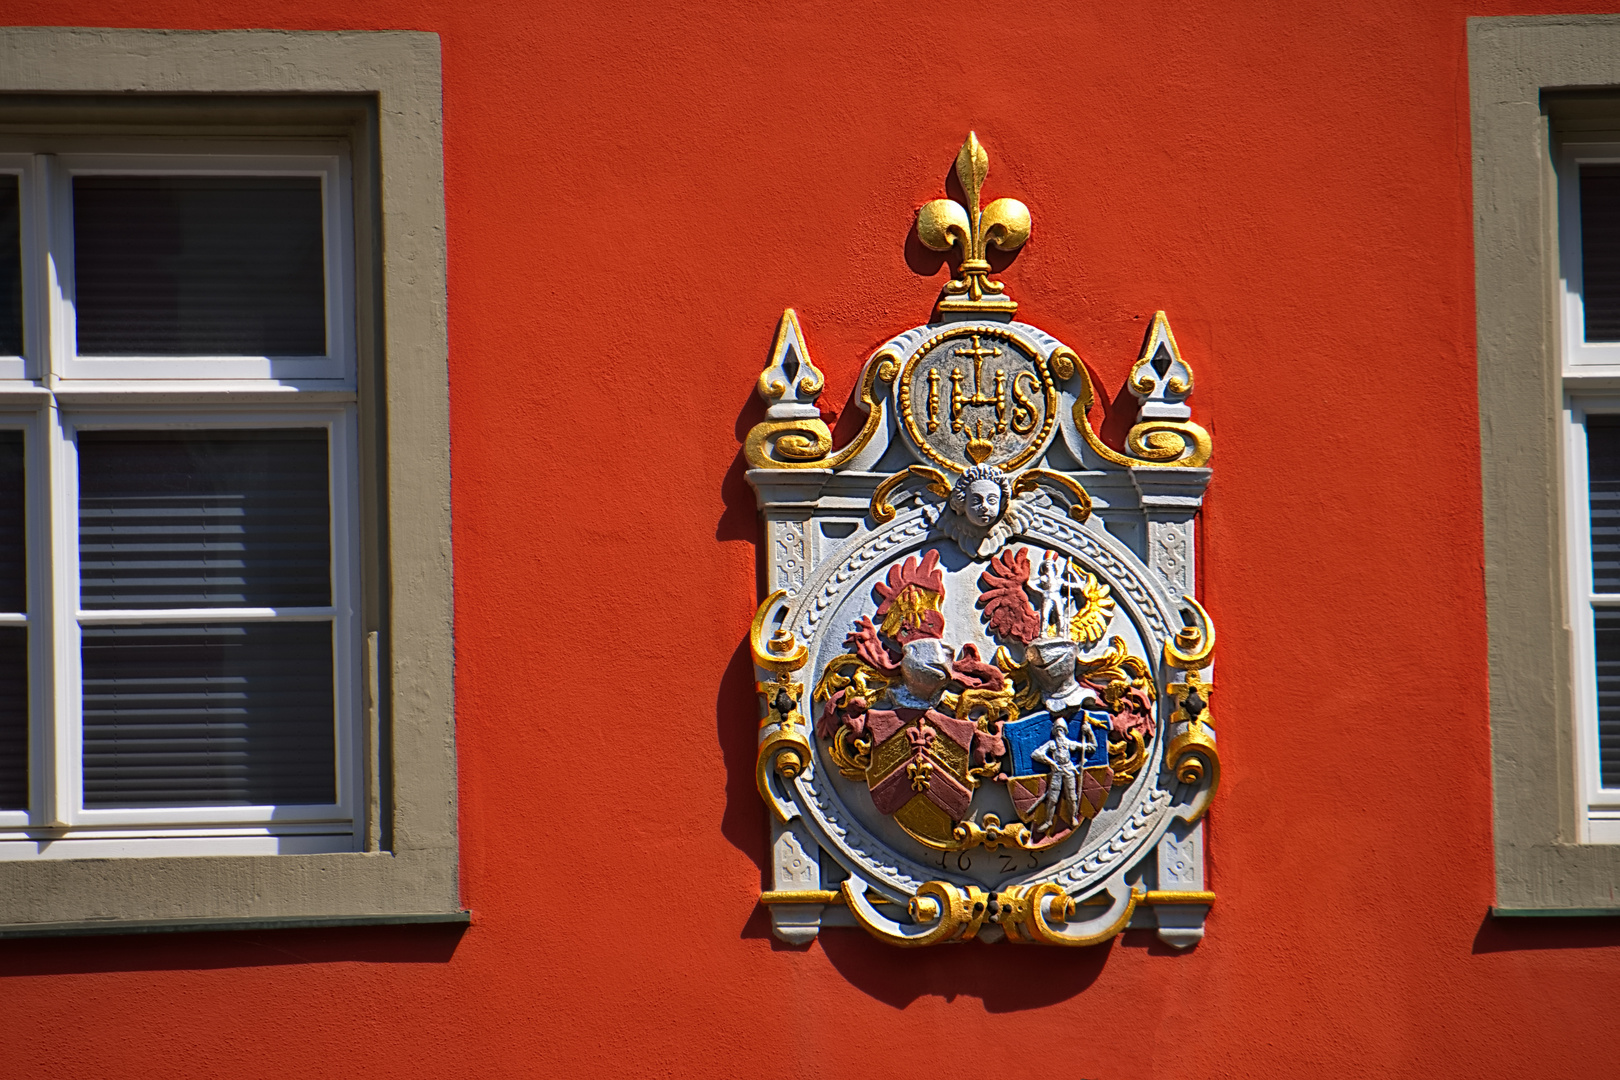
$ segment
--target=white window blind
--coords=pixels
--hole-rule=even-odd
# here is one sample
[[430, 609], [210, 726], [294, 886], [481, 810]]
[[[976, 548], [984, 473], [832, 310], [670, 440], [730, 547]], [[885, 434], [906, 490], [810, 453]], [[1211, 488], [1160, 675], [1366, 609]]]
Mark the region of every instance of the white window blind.
[[16, 174], [0, 174], [0, 356], [21, 356], [24, 350], [22, 305], [23, 301], [20, 190], [20, 177]]
[[[84, 802], [87, 808], [336, 802], [328, 458], [325, 431], [294, 431], [84, 432], [78, 438], [80, 607], [86, 610], [142, 609], [163, 622], [86, 626], [82, 632]], [[236, 622], [227, 619], [232, 608], [267, 608], [300, 621]], [[194, 614], [205, 607], [220, 609], [217, 618]]]
[[321, 182], [318, 177], [94, 175], [73, 177], [72, 186], [77, 353], [81, 356], [318, 356], [327, 352]]

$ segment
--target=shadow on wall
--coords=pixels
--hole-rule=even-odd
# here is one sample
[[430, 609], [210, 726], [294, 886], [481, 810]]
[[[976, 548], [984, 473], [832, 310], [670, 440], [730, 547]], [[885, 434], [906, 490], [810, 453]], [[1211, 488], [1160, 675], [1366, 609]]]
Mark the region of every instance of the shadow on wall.
[[850, 985], [886, 1005], [903, 1009], [920, 998], [937, 997], [947, 1001], [960, 997], [979, 999], [988, 1013], [1004, 1013], [1043, 1008], [1068, 1000], [1087, 989], [1098, 977], [1115, 948], [1142, 948], [1153, 954], [1176, 952], [1149, 931], [1131, 931], [1105, 944], [1077, 949], [971, 942], [906, 950], [877, 940], [857, 927], [825, 927], [813, 942], [804, 946], [790, 946], [771, 935], [769, 913], [758, 905], [744, 924], [740, 938], [768, 940], [774, 952], [808, 952], [819, 948]]
[[[756, 790], [754, 776], [760, 703], [755, 687], [754, 667], [745, 637], [739, 640], [716, 689], [716, 738], [726, 770], [726, 801], [721, 823], [721, 835], [758, 865], [762, 882], [767, 869], [768, 832], [765, 809]], [[747, 541], [755, 551], [755, 591], [762, 596], [765, 580], [765, 557], [762, 528], [753, 489], [746, 480], [747, 463], [740, 448], [751, 429], [765, 418], [765, 404], [749, 386], [733, 427], [739, 448], [721, 483], [723, 509], [715, 528], [716, 541]], [[829, 394], [822, 395], [823, 418], [832, 429], [834, 447], [843, 446], [859, 432], [867, 416], [857, 407], [859, 379], [854, 379], [841, 410], [835, 414], [825, 406]], [[770, 361], [769, 344], [759, 363], [762, 370]]]
[[171, 932], [0, 940], [0, 977], [173, 970], [203, 970], [344, 962], [383, 964], [448, 964], [468, 927], [454, 924], [429, 924], [294, 930], [221, 931], [197, 933]]
[[1474, 955], [1512, 951], [1529, 951], [1579, 948], [1584, 949], [1620, 946], [1620, 919], [1612, 916], [1588, 917], [1495, 917], [1487, 911], [1475, 936], [1471, 950]]

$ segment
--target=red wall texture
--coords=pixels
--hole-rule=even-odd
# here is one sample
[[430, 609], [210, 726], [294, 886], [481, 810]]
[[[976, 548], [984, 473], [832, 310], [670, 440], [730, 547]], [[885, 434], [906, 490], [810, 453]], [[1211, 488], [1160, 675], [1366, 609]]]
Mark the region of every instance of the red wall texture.
[[[1493, 876], [1475, 381], [1465, 16], [1552, 11], [1431, 3], [1217, 4], [576, 3], [9, 0], [0, 17], [12, 24], [430, 30], [443, 38], [449, 257], [462, 879], [473, 926], [0, 942], [0, 1077], [918, 1076], [1040, 1073], [1101, 1078], [1598, 1076], [1584, 1048], [1620, 1008], [1620, 927], [1606, 920], [1492, 922]], [[762, 409], [751, 393], [782, 308], [795, 306], [840, 408], [865, 357], [889, 335], [926, 319], [945, 272], [907, 239], [916, 207], [936, 194], [969, 127], [992, 154], [987, 197], [1014, 195], [1032, 207], [1035, 234], [1004, 275], [1024, 317], [1075, 346], [1114, 398], [1155, 308], [1164, 308], [1199, 379], [1192, 404], [1217, 447], [1203, 531], [1203, 591], [1221, 634], [1217, 697], [1225, 781], [1210, 818], [1211, 887], [1220, 894], [1201, 947], [1176, 955], [1143, 931], [1079, 953], [974, 945], [906, 953], [842, 930], [801, 951], [776, 943], [756, 902], [766, 856], [766, 821], [752, 784], [756, 707], [744, 637], [757, 596], [756, 518], [738, 447]]]

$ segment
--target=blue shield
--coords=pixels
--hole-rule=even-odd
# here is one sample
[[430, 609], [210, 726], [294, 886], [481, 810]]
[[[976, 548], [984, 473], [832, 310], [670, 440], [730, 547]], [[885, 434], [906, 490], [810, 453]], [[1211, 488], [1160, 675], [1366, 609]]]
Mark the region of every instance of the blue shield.
[[[1001, 732], [1007, 741], [1009, 756], [1007, 771], [1009, 776], [1025, 776], [1045, 774], [1047, 767], [1035, 764], [1031, 758], [1032, 753], [1051, 738], [1052, 717], [1048, 711], [1040, 710], [1004, 726]], [[1095, 748], [1089, 758], [1082, 764], [1086, 767], [1108, 766], [1107, 738], [1112, 716], [1106, 712], [1085, 710], [1070, 717], [1068, 723], [1070, 738], [1078, 742], [1083, 741], [1077, 728], [1082, 718], [1091, 724], [1096, 740]]]

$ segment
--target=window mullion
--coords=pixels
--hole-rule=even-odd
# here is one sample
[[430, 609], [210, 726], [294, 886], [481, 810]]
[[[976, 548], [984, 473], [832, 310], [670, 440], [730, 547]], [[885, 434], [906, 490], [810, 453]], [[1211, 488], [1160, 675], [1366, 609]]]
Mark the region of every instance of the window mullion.
[[53, 388], [63, 369], [72, 325], [72, 238], [71, 199], [66, 186], [68, 181], [54, 153], [37, 155], [36, 196], [38, 230], [43, 249], [43, 305], [46, 317], [42, 321], [44, 340], [36, 359], [37, 375], [46, 386]]
[[48, 532], [47, 550], [48, 572], [42, 575], [50, 592], [41, 635], [47, 644], [43, 687], [47, 734], [43, 767], [43, 824], [62, 828], [73, 823], [80, 801], [79, 741], [78, 629], [74, 615], [78, 604], [75, 459], [70, 434], [54, 401], [50, 404], [42, 435], [46, 445], [44, 489], [34, 505], [43, 505]]

